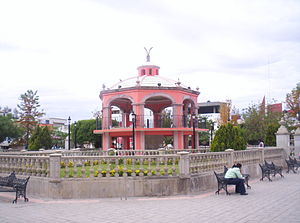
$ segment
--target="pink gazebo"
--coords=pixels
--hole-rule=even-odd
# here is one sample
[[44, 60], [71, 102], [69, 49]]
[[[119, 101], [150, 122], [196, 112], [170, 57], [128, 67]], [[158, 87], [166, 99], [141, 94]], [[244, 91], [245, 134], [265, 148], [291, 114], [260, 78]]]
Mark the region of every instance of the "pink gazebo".
[[102, 134], [103, 138], [103, 142], [102, 149], [106, 150], [112, 147], [113, 142], [117, 142], [124, 149], [134, 149], [138, 150], [157, 149], [163, 146], [165, 137], [172, 138], [174, 149], [184, 149], [189, 147], [198, 148], [199, 143], [198, 134], [199, 131], [207, 131], [204, 129], [199, 129], [197, 119], [197, 99], [199, 92], [183, 85], [179, 81], [170, 80], [159, 75], [159, 71], [160, 67], [150, 64], [150, 57], [148, 53], [146, 64], [138, 67], [138, 75], [119, 82], [110, 88], [104, 89], [100, 92], [100, 98], [102, 101], [102, 130], [94, 130], [94, 134]]

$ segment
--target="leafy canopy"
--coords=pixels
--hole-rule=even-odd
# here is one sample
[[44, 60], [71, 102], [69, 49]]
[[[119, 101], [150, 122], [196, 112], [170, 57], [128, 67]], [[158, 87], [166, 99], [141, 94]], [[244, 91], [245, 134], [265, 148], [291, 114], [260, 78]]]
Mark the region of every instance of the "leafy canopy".
[[211, 151], [216, 152], [220, 151], [224, 151], [227, 149], [241, 150], [245, 150], [247, 145], [247, 143], [245, 135], [244, 130], [242, 129], [238, 126], [233, 126], [233, 125], [229, 123], [225, 125], [223, 125], [216, 131], [215, 136], [212, 142], [211, 147]]
[[17, 105], [19, 110], [19, 122], [21, 126], [23, 126], [26, 132], [26, 144], [28, 144], [28, 139], [32, 133], [34, 129], [35, 129], [38, 122], [38, 118], [43, 117], [44, 113], [39, 111], [40, 104], [39, 103], [39, 96], [37, 95], [37, 91], [27, 90], [28, 91], [23, 94], [22, 93], [19, 99], [21, 103]]
[[0, 116], [0, 142], [4, 141], [6, 137], [14, 139], [20, 137], [22, 134], [22, 129], [18, 127], [13, 118], [11, 114], [8, 114], [4, 116]]

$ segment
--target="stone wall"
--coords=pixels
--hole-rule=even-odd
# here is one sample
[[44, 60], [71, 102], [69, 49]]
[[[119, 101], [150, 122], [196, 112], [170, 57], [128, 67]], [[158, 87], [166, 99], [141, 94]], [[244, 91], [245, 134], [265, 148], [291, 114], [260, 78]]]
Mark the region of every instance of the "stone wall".
[[[65, 199], [96, 198], [130, 197], [153, 196], [185, 195], [208, 190], [213, 190], [217, 188], [217, 182], [213, 172], [207, 172], [185, 178], [183, 178], [176, 176], [163, 176], [159, 177], [155, 176], [134, 177], [102, 178], [71, 178], [55, 179], [31, 176], [28, 187], [28, 197], [32, 195], [41, 197], [57, 199]], [[251, 164], [243, 167], [243, 171], [250, 174], [252, 179], [260, 177], [260, 170], [258, 164]]]
[[[217, 188], [217, 183], [212, 171], [223, 172], [224, 166], [230, 167], [234, 163], [240, 162], [243, 166], [242, 171], [251, 175], [251, 179], [259, 178], [261, 172], [258, 164], [262, 163], [266, 160], [282, 166], [284, 163], [285, 151], [281, 148], [260, 148], [241, 151], [234, 151], [210, 153], [198, 153], [180, 152], [176, 154], [125, 156], [65, 156], [61, 154], [53, 154], [40, 156], [34, 155], [29, 156], [16, 154], [4, 155], [0, 155], [0, 175], [6, 175], [14, 170], [18, 177], [22, 177], [31, 176], [28, 184], [27, 191], [29, 196], [35, 196], [58, 199], [75, 198], [133, 197], [144, 196], [163, 196], [196, 193], [200, 191], [211, 190]], [[125, 169], [131, 169], [132, 173], [127, 175], [125, 171], [123, 175], [117, 174], [121, 159]], [[155, 168], [155, 173], [151, 173], [145, 174], [145, 170], [150, 167]], [[106, 167], [94, 166], [95, 160], [98, 163], [106, 162]], [[79, 176], [75, 172], [76, 167], [80, 167], [84, 171]], [[95, 174], [94, 167], [99, 169], [95, 170], [100, 173], [105, 170], [106, 176], [100, 174]], [[89, 173], [85, 169], [85, 163], [89, 163]], [[75, 167], [69, 168], [66, 165], [71, 163]], [[116, 169], [115, 174], [107, 174]], [[67, 167], [61, 168], [63, 162]], [[154, 162], [154, 167], [150, 164]], [[74, 172], [71, 176], [68, 174]], [[148, 163], [146, 167], [144, 163]]]

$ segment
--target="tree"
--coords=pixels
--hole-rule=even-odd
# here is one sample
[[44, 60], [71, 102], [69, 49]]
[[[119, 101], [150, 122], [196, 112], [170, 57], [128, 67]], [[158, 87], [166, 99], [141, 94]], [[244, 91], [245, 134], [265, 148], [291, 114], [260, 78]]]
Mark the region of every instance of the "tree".
[[280, 127], [279, 123], [270, 123], [267, 127], [267, 129], [265, 139], [265, 145], [272, 146], [276, 146], [276, 137], [275, 133], [277, 132], [279, 127]]
[[161, 127], [164, 128], [170, 128], [172, 126], [172, 122], [171, 113], [169, 110], [164, 110], [163, 112], [162, 110], [161, 117]]
[[[92, 131], [96, 129], [96, 121], [95, 119], [91, 119], [89, 120], [79, 120], [76, 125], [76, 140], [78, 145], [82, 145], [86, 143], [92, 143], [95, 147], [99, 147], [100, 146], [99, 139], [100, 136], [99, 135], [95, 135]], [[71, 138], [74, 143], [75, 140], [75, 126], [73, 123], [71, 126]]]
[[26, 146], [28, 145], [28, 141], [30, 136], [35, 128], [37, 124], [38, 118], [43, 117], [44, 113], [38, 110], [40, 106], [39, 101], [39, 96], [37, 95], [37, 91], [33, 92], [32, 90], [27, 90], [27, 92], [26, 92], [20, 96], [19, 100], [21, 100], [20, 104], [18, 106], [19, 110], [19, 121], [20, 125], [24, 127], [25, 131], [25, 138]]
[[215, 152], [227, 150], [225, 149], [244, 150], [246, 149], [246, 147], [247, 143], [245, 135], [244, 130], [242, 129], [238, 126], [233, 126], [233, 125], [229, 123], [230, 124], [223, 125], [217, 130], [214, 138], [211, 145], [211, 151]]
[[65, 140], [68, 134], [58, 130], [58, 127], [54, 127], [52, 131], [51, 130], [52, 140], [53, 145], [55, 145], [57, 147], [64, 147], [65, 145]]
[[36, 151], [42, 148], [45, 149], [51, 149], [52, 145], [52, 139], [51, 134], [48, 128], [49, 127], [43, 127], [37, 126], [33, 133], [32, 134], [31, 138], [29, 140], [29, 150], [33, 150]]
[[206, 129], [210, 130], [208, 131], [203, 131], [199, 132], [199, 139], [200, 145], [204, 146], [208, 146], [211, 138], [212, 136], [212, 132], [214, 127], [214, 122], [206, 117], [207, 116], [200, 116], [199, 114], [198, 119], [198, 124], [199, 128]]
[[4, 141], [7, 137], [12, 139], [20, 137], [22, 134], [22, 129], [18, 127], [12, 118], [12, 115], [10, 114], [5, 115], [7, 116], [0, 116], [0, 142]]
[[231, 103], [231, 100], [226, 100], [226, 103], [222, 103], [220, 107], [220, 123], [218, 124], [223, 125], [224, 125], [228, 123], [230, 120]]
[[[272, 112], [270, 109], [267, 109], [267, 112], [262, 112], [261, 105], [257, 105], [253, 104], [246, 109], [244, 109], [242, 116], [243, 116], [244, 122], [242, 125], [243, 130], [244, 129], [247, 136], [247, 140], [249, 144], [254, 145], [258, 145], [259, 141], [263, 140], [267, 146], [273, 146], [276, 139], [275, 134], [278, 129], [278, 127], [276, 130], [276, 125], [277, 127], [279, 121], [282, 116], [282, 112]], [[271, 107], [267, 106], [267, 108]]]
[[258, 144], [260, 140], [263, 140], [265, 131], [265, 128], [263, 124], [263, 115], [260, 111], [260, 107], [254, 104], [243, 110], [243, 114], [242, 115], [244, 122], [242, 126], [245, 129], [247, 137], [247, 140], [249, 144], [254, 145]]
[[286, 95], [286, 100], [287, 106], [289, 109], [289, 113], [288, 113], [291, 117], [295, 117], [295, 119], [298, 115], [298, 121], [300, 121], [300, 83], [298, 83], [296, 87], [291, 92]]

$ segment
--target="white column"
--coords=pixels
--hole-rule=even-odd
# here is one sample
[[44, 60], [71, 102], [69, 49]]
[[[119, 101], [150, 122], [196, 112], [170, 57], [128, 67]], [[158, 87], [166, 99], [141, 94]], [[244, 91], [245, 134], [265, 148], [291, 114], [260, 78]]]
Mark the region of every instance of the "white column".
[[294, 143], [295, 149], [294, 153], [295, 151], [295, 156], [299, 158], [300, 158], [300, 125], [299, 125], [295, 132], [294, 137]]
[[180, 156], [179, 165], [179, 173], [181, 178], [185, 178], [190, 177], [190, 173], [189, 169], [190, 165], [189, 158], [189, 154], [190, 153], [182, 151], [184, 152], [180, 152], [176, 153]]
[[290, 147], [289, 149], [290, 143], [290, 134], [285, 126], [284, 127], [285, 122], [286, 121], [282, 120], [278, 123], [281, 125], [278, 130], [276, 134], [276, 146], [284, 149], [286, 153], [287, 156], [291, 155], [290, 154]]
[[63, 155], [56, 153], [52, 154], [50, 154], [49, 157], [50, 160], [49, 164], [50, 178], [60, 178], [60, 168], [61, 156]]

